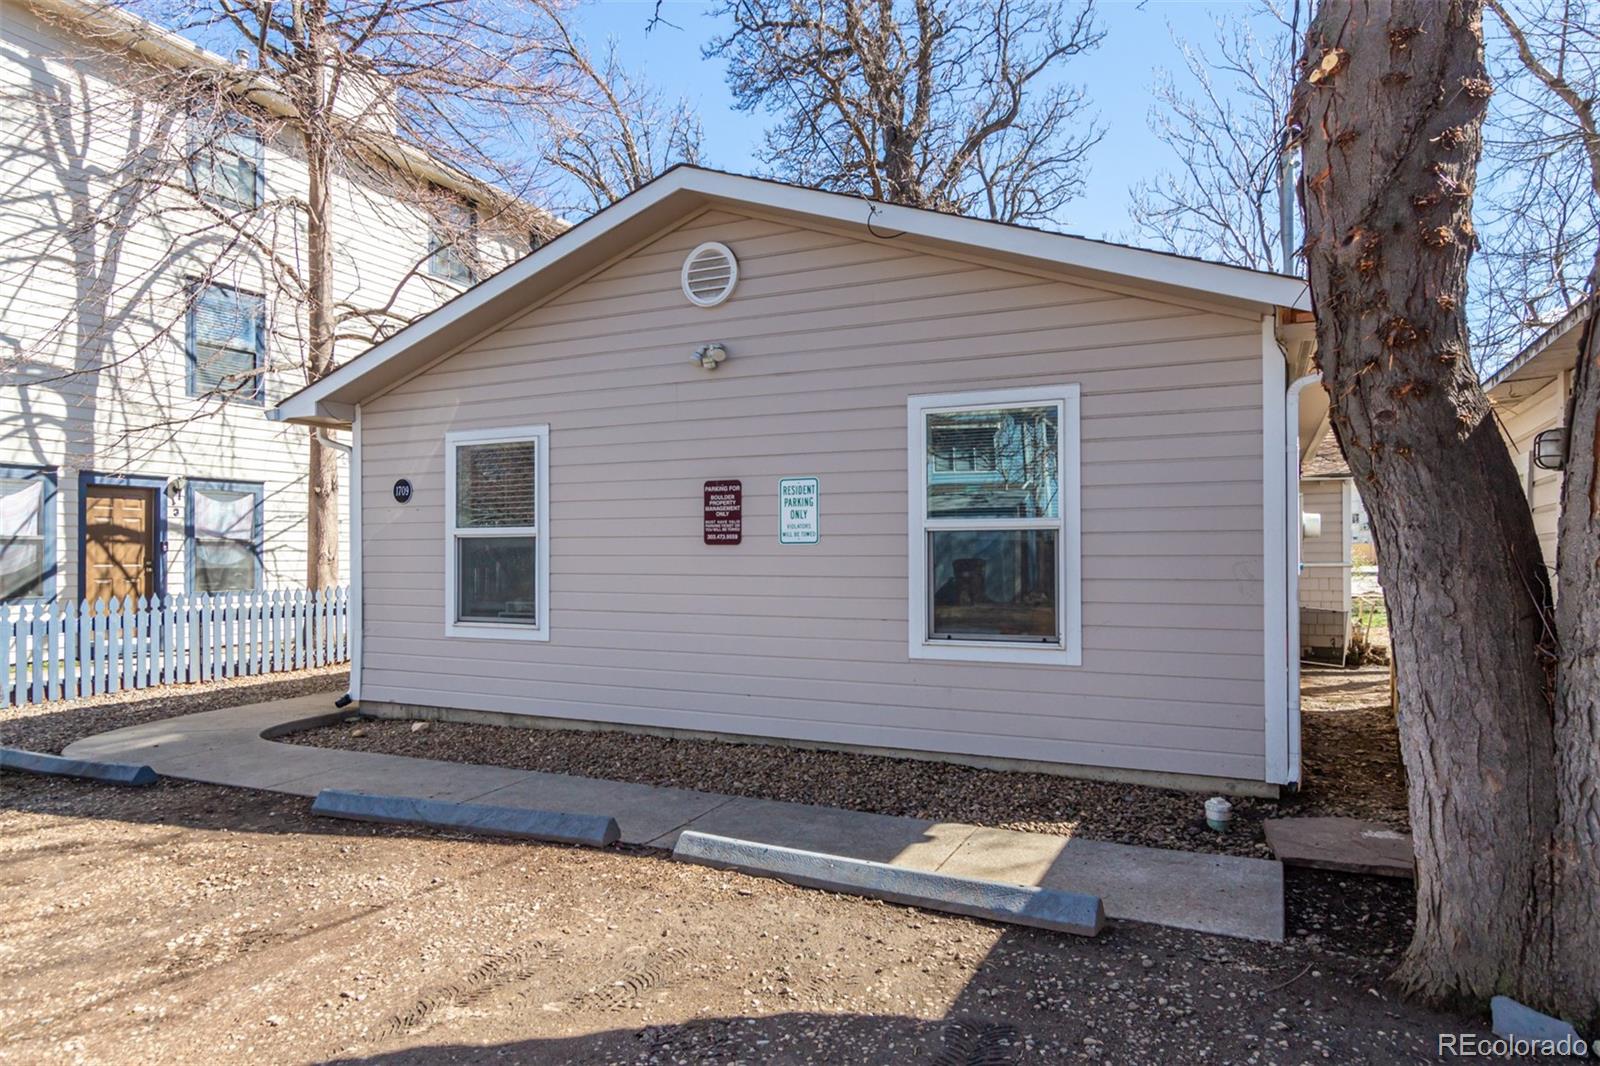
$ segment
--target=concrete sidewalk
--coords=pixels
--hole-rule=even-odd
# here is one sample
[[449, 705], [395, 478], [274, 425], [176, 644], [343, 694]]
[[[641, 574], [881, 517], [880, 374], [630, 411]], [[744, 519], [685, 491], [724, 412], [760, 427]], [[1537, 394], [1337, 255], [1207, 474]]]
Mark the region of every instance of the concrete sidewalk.
[[125, 728], [78, 741], [64, 751], [73, 758], [143, 763], [172, 778], [311, 796], [327, 788], [615, 817], [625, 843], [669, 849], [684, 829], [1012, 884], [1064, 889], [1101, 896], [1107, 916], [1256, 940], [1281, 941], [1284, 926], [1282, 865], [1274, 861], [1159, 849], [850, 811], [840, 809], [531, 771], [276, 743], [271, 737], [341, 720], [350, 712], [332, 710], [327, 694], [223, 709]]

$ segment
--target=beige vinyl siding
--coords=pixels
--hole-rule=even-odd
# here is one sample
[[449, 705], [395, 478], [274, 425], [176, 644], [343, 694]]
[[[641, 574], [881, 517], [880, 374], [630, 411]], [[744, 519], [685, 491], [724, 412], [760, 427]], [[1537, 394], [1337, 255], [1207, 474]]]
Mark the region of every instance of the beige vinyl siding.
[[1529, 500], [1545, 563], [1553, 572], [1556, 562], [1562, 473], [1558, 470], [1547, 470], [1536, 467], [1530, 457], [1534, 437], [1542, 431], [1561, 426], [1565, 417], [1568, 373], [1563, 372], [1534, 395], [1518, 401], [1513, 411], [1502, 414], [1502, 422], [1514, 462]]
[[[217, 260], [218, 233], [205, 234], [194, 211], [143, 219], [128, 231], [115, 258], [106, 255], [111, 229], [90, 226], [91, 244], [72, 223], [88, 211], [107, 215], [114, 169], [128, 154], [130, 106], [118, 67], [12, 0], [0, 0], [0, 137], [11, 149], [0, 161], [0, 343], [0, 463], [54, 467], [59, 470], [57, 592], [76, 596], [79, 471], [157, 478], [186, 477], [263, 483], [266, 584], [305, 585], [308, 430], [269, 421], [269, 404], [306, 384], [299, 366], [304, 343], [290, 308], [275, 305], [258, 261], [242, 253], [223, 258], [214, 280], [269, 295], [267, 405], [202, 401], [188, 396], [183, 306], [185, 280]], [[334, 268], [339, 297], [357, 306], [378, 307], [399, 287], [396, 310], [409, 318], [456, 294], [456, 288], [410, 273], [427, 253], [427, 222], [415, 209], [342, 178], [335, 188], [339, 237]], [[306, 177], [295, 143], [285, 135], [265, 145], [266, 198], [305, 194]], [[168, 512], [167, 590], [185, 587], [183, 508]], [[294, 262], [303, 257], [303, 234], [284, 219], [273, 236], [281, 254]], [[497, 264], [516, 253], [511, 246], [486, 240], [486, 254]], [[364, 346], [354, 341], [341, 345], [342, 359]]]
[[[362, 408], [364, 602], [363, 699], [786, 738], [1255, 779], [1264, 776], [1261, 373], [1260, 318], [930, 254], [905, 240], [876, 240], [722, 210], [701, 214]], [[920, 661], [907, 658], [907, 399], [909, 395], [1070, 383], [1082, 387], [1082, 522], [1083, 667]], [[445, 637], [442, 458], [447, 430], [550, 425], [550, 642], [536, 645]], [[677, 275], [686, 252], [707, 239], [727, 243], [739, 258], [740, 284], [729, 301], [709, 311], [689, 305]], [[801, 475], [820, 479], [820, 543], [785, 547], [777, 542], [777, 480]], [[702, 545], [702, 482], [732, 477], [744, 482], [744, 544], [734, 547]], [[689, 363], [691, 350], [711, 340], [726, 344], [730, 359], [712, 374]], [[411, 503], [395, 504], [390, 487], [403, 476], [416, 487]]]
[[1328, 479], [1301, 481], [1301, 512], [1320, 516], [1321, 531], [1318, 536], [1301, 536], [1301, 569], [1299, 580], [1301, 643], [1303, 653], [1341, 657], [1348, 642], [1351, 592], [1350, 550], [1351, 546], [1350, 511], [1351, 482], [1345, 480]]

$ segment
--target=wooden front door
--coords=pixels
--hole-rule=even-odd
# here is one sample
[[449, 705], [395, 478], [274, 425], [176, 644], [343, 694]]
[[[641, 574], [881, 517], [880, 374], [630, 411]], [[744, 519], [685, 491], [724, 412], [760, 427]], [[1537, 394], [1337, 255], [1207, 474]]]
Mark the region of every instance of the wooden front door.
[[154, 597], [156, 572], [156, 490], [105, 485], [86, 486], [85, 508], [84, 553], [85, 596], [90, 601], [120, 600], [129, 597]]

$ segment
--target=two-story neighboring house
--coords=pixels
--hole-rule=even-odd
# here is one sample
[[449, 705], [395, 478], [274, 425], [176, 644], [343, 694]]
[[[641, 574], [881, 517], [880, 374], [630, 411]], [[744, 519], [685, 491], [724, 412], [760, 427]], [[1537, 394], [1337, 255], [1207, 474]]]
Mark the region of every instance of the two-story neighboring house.
[[[0, 599], [68, 599], [250, 590], [305, 585], [309, 434], [266, 417], [274, 401], [305, 385], [305, 309], [284, 293], [283, 274], [306, 270], [305, 227], [292, 205], [306, 199], [307, 174], [292, 125], [232, 114], [225, 98], [207, 114], [177, 114], [146, 90], [199, 71], [228, 68], [229, 61], [134, 16], [72, 0], [0, 1]], [[390, 170], [371, 158], [335, 178], [333, 287], [341, 307], [362, 312], [338, 333], [341, 360], [514, 259], [555, 230], [550, 217], [506, 211], [507, 201], [414, 153]], [[188, 150], [173, 171], [186, 187], [165, 189], [128, 178], [141, 157]], [[207, 129], [185, 150], [183, 123]]]

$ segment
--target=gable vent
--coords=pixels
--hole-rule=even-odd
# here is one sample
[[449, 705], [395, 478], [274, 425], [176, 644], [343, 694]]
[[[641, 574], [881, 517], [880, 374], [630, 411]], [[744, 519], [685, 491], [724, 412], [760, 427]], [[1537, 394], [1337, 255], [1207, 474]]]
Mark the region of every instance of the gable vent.
[[738, 281], [738, 266], [732, 252], [722, 243], [708, 242], [697, 246], [685, 260], [681, 273], [681, 283], [684, 294], [694, 305], [711, 308], [727, 299]]

